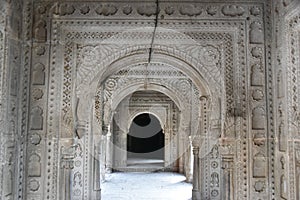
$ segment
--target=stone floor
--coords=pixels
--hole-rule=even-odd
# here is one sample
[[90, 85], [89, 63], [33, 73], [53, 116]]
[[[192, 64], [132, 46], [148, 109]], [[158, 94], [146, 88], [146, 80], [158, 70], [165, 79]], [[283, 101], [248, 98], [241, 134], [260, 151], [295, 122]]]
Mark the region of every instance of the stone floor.
[[192, 184], [185, 182], [185, 177], [181, 174], [166, 172], [147, 173], [143, 172], [117, 172], [106, 175], [106, 181], [102, 185], [102, 200], [190, 200], [192, 195]]

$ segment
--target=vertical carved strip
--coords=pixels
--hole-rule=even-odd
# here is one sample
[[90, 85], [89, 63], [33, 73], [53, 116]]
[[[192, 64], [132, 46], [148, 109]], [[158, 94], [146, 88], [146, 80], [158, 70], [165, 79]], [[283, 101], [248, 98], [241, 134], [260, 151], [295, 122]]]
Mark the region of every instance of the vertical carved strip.
[[[5, 5], [1, 10], [0, 8], [1, 13], [0, 14], [0, 94], [1, 98], [5, 95], [3, 93], [4, 88], [3, 87], [3, 83], [5, 82], [4, 77], [5, 70], [4, 63], [4, 48], [5, 42], [4, 44], [5, 38], [5, 13], [6, 15]], [[5, 113], [6, 113], [4, 109], [5, 109], [3, 100], [1, 99], [0, 114], [0, 120], [1, 122], [5, 119], [6, 119]], [[3, 163], [5, 162], [4, 158], [5, 152], [4, 145], [1, 145], [0, 148], [0, 162]], [[3, 187], [4, 185], [2, 181], [0, 181], [0, 198], [2, 195]], [[4, 144], [5, 143], [5, 139], [2, 135], [2, 133], [1, 132], [0, 140], [1, 144]], [[3, 177], [3, 165], [0, 165], [0, 177]], [[1, 130], [5, 130], [4, 123], [1, 123], [2, 124], [0, 128]]]
[[30, 78], [31, 52], [32, 48], [31, 43], [31, 33], [33, 21], [32, 20], [32, 13], [33, 13], [31, 1], [27, 0], [29, 1], [24, 1], [23, 6], [24, 14], [23, 19], [23, 31], [24, 29], [22, 52], [23, 52], [22, 59], [22, 63], [21, 76], [22, 78], [20, 87], [22, 92], [21, 97], [20, 107], [21, 105], [19, 116], [22, 116], [19, 121], [20, 127], [19, 131], [21, 140], [20, 140], [18, 152], [19, 154], [18, 167], [19, 165], [18, 178], [18, 187], [17, 196], [19, 200], [26, 198], [26, 189], [23, 184], [27, 181], [25, 176], [26, 162], [26, 151], [27, 143], [26, 145], [27, 137], [28, 123], [27, 125], [29, 115], [28, 111], [29, 103], [29, 87], [30, 89], [29, 82]]
[[275, 96], [273, 92], [273, 88], [274, 84], [273, 79], [272, 56], [271, 48], [272, 46], [272, 29], [273, 31], [272, 22], [272, 6], [271, 1], [266, 1], [265, 6], [265, 35], [266, 59], [265, 64], [266, 62], [266, 89], [267, 93], [266, 96], [267, 118], [267, 127], [268, 133], [267, 137], [269, 142], [267, 151], [269, 152], [269, 164], [267, 169], [269, 173], [268, 175], [269, 177], [268, 181], [270, 190], [268, 195], [270, 199], [276, 199], [275, 192], [276, 187], [275, 186], [275, 131], [274, 120], [275, 116], [274, 109], [274, 98]]
[[294, 139], [299, 138], [298, 132], [299, 134], [299, 97], [300, 93], [298, 88], [299, 86], [299, 38], [299, 30], [300, 18], [299, 12], [298, 12], [286, 19], [287, 23], [285, 29], [287, 35], [286, 39], [287, 45], [287, 61], [286, 59], [287, 67], [287, 74], [288, 78], [287, 85], [287, 110], [288, 112], [287, 121], [289, 137], [288, 147], [289, 165], [289, 182], [290, 194], [289, 199], [293, 200], [299, 198], [298, 194], [299, 192], [299, 184], [297, 181], [298, 177], [297, 174], [299, 169], [296, 167], [297, 163], [297, 159], [295, 159], [295, 155], [297, 158], [297, 152], [298, 146]]
[[60, 159], [60, 146], [59, 142], [60, 134], [58, 125], [60, 120], [57, 116], [57, 111], [59, 110], [60, 94], [59, 89], [61, 69], [57, 57], [59, 46], [59, 41], [58, 39], [60, 35], [58, 22], [53, 21], [51, 33], [52, 37], [51, 46], [49, 54], [50, 66], [49, 64], [48, 80], [49, 84], [47, 90], [48, 88], [48, 94], [47, 117], [47, 128], [46, 143], [45, 147], [47, 152], [46, 163], [47, 163], [46, 170], [47, 174], [46, 178], [45, 197], [48, 200], [52, 199], [53, 200], [59, 198], [59, 195], [57, 194], [58, 188], [57, 182], [60, 175], [59, 173]]
[[222, 156], [222, 177], [222, 187], [221, 189], [222, 195], [221, 199], [224, 200], [233, 200], [234, 198], [234, 184], [233, 165], [233, 157], [231, 156], [226, 155]]
[[[205, 155], [208, 155], [209, 151], [209, 143], [208, 128], [209, 124], [208, 123], [208, 112], [207, 114], [208, 108], [208, 97], [206, 96], [201, 96], [200, 99], [200, 106], [201, 112], [200, 117], [201, 115], [200, 121], [201, 119], [200, 132], [200, 141], [204, 141], [201, 148], [203, 148], [205, 153]], [[201, 193], [203, 193], [203, 198], [209, 198], [210, 195], [209, 190], [209, 160], [208, 156], [204, 156], [202, 157], [201, 158], [201, 167], [204, 166], [204, 167], [203, 171], [200, 171], [201, 183], [199, 183], [200, 185]], [[203, 176], [204, 180], [203, 182], [202, 178]]]

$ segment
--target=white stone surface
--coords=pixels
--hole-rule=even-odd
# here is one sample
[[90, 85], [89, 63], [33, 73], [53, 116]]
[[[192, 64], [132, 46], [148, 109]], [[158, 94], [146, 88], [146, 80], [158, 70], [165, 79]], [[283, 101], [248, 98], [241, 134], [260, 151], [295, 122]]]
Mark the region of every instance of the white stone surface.
[[121, 173], [106, 174], [106, 181], [102, 185], [102, 200], [190, 200], [192, 195], [192, 184], [186, 183], [183, 175], [175, 173], [164, 172], [150, 173]]

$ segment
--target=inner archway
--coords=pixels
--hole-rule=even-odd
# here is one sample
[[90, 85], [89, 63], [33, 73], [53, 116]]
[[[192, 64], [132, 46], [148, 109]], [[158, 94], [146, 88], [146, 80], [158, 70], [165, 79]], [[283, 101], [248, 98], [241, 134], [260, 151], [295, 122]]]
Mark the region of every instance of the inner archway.
[[147, 113], [142, 113], [134, 118], [131, 124], [129, 131], [127, 135], [127, 156], [128, 160], [133, 159], [144, 159], [152, 160], [150, 159], [164, 160], [164, 147], [165, 141], [163, 131], [160, 123], [158, 119], [154, 115]]

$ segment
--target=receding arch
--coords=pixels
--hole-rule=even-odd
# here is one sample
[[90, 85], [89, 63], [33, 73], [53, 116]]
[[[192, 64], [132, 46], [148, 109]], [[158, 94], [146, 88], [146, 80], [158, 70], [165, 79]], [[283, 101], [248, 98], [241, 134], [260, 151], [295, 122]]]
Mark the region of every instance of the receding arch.
[[[152, 63], [160, 63], [164, 65], [169, 66], [181, 71], [183, 73], [196, 85], [203, 95], [207, 96], [211, 96], [211, 91], [218, 91], [218, 88], [215, 87], [215, 85], [221, 85], [210, 82], [213, 80], [210, 75], [206, 74], [203, 76], [193, 65], [187, 62], [183, 59], [174, 55], [171, 55], [166, 52], [160, 52], [158, 53], [154, 53], [152, 59]], [[138, 54], [134, 54], [127, 56], [125, 56], [119, 59], [114, 61], [104, 69], [107, 69], [98, 73], [91, 82], [92, 87], [97, 87], [97, 85], [103, 83], [108, 77], [126, 67], [132, 66], [140, 64], [141, 65], [148, 66], [148, 54], [142, 53], [144, 54], [140, 54], [136, 53]], [[195, 63], [199, 66], [201, 64]]]
[[164, 129], [164, 127], [166, 123], [156, 112], [152, 111], [138, 111], [136, 112], [132, 115], [130, 115], [129, 123], [127, 124], [131, 125], [136, 117], [142, 114], [148, 114], [152, 115], [157, 118], [159, 122], [162, 129], [163, 131]]
[[[111, 105], [112, 110], [115, 110], [121, 101], [126, 97], [134, 93], [134, 92], [141, 91], [145, 90], [144, 85], [142, 82], [138, 82], [127, 85], [127, 86], [120, 89], [115, 92], [115, 96], [112, 96], [112, 98], [116, 99], [116, 100], [112, 102], [112, 107]], [[151, 90], [163, 93], [164, 94], [170, 98], [177, 106], [181, 112], [185, 107], [183, 99], [175, 95], [173, 95], [177, 92], [171, 88], [167, 88], [164, 86], [158, 84], [152, 83], [148, 85], [147, 90]]]
[[143, 112], [136, 116], [135, 116], [131, 123], [127, 137], [127, 159], [133, 158], [148, 159], [159, 159], [164, 160], [164, 152], [165, 138], [161, 124], [158, 118], [149, 112]]

